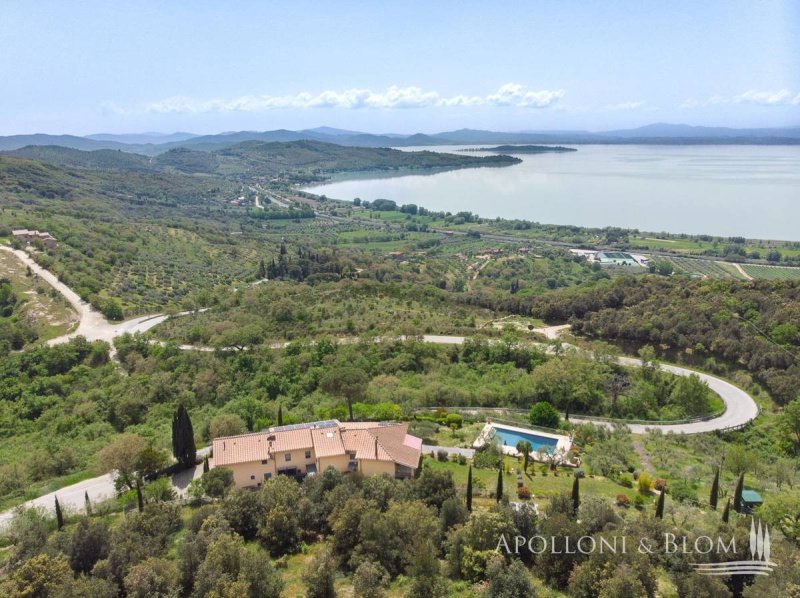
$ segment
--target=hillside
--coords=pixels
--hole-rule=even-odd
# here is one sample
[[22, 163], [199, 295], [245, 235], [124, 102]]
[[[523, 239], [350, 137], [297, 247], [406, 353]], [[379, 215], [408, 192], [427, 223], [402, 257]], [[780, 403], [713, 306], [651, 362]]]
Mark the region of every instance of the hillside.
[[385, 148], [348, 147], [316, 141], [301, 140], [288, 142], [247, 141], [213, 151], [194, 150], [181, 147], [170, 150], [153, 158], [114, 150], [85, 151], [57, 146], [30, 146], [4, 153], [6, 155], [35, 160], [62, 167], [99, 170], [146, 171], [177, 171], [182, 173], [231, 176], [253, 176], [270, 177], [284, 175], [300, 180], [316, 180], [333, 173], [367, 171], [444, 169], [486, 166], [504, 166], [518, 163], [519, 159], [506, 156], [478, 157], [428, 152], [406, 152]]

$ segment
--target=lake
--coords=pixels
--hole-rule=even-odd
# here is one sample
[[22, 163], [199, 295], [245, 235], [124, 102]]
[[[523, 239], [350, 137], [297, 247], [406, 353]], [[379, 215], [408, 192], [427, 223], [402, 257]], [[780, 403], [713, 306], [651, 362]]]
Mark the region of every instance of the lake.
[[[470, 211], [485, 217], [517, 218], [552, 224], [568, 224], [592, 227], [615, 226], [657, 232], [700, 234], [800, 241], [800, 146], [664, 146], [642, 145], [575, 145], [577, 152], [545, 154], [519, 154], [523, 162], [510, 167], [465, 169], [434, 174], [387, 177], [368, 175], [305, 188], [311, 192], [345, 200], [387, 198], [401, 204], [413, 203], [435, 211]], [[401, 148], [406, 151], [421, 150], [452, 152], [474, 146], [441, 146], [420, 148]]]

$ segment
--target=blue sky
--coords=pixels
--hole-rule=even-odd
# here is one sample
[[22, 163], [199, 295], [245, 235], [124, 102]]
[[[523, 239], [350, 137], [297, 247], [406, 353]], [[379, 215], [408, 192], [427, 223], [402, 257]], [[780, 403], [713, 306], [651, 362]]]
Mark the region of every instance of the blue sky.
[[553, 2], [365, 2], [55, 1], [3, 0], [0, 10], [0, 134], [40, 132], [82, 134], [102, 132], [185, 131], [208, 133], [232, 130], [297, 129], [325, 125], [375, 132], [432, 132], [466, 127], [502, 130], [580, 129], [600, 130], [663, 122], [742, 127], [800, 125], [800, 1], [788, 1]]

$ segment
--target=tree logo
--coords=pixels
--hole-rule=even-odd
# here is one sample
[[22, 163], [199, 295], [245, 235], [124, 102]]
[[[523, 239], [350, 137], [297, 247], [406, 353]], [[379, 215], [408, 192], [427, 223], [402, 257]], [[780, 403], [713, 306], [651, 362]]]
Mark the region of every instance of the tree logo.
[[751, 560], [725, 562], [721, 563], [712, 563], [692, 564], [698, 574], [713, 576], [740, 575], [768, 575], [778, 565], [770, 560], [770, 538], [768, 526], [764, 525], [763, 530], [760, 520], [756, 528], [755, 520], [751, 519], [750, 539], [749, 544]]

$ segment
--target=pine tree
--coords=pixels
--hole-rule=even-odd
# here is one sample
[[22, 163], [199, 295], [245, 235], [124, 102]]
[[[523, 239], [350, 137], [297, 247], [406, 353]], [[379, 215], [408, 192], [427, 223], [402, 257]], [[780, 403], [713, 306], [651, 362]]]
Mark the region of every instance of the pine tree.
[[279, 403], [277, 417], [277, 423], [278, 427], [283, 425], [282, 404]]
[[720, 469], [719, 466], [716, 470], [714, 478], [712, 484], [710, 495], [709, 505], [712, 510], [716, 510], [718, 503], [719, 487]]
[[205, 456], [203, 462], [203, 474], [208, 473], [210, 469], [208, 456]]
[[577, 515], [580, 504], [580, 496], [579, 481], [579, 477], [575, 476], [573, 481], [572, 494], [573, 514]]
[[503, 495], [503, 471], [502, 464], [498, 471], [498, 475], [496, 493], [496, 498], [497, 502], [501, 502]]
[[173, 454], [177, 461], [187, 468], [194, 466], [196, 459], [196, 448], [194, 437], [193, 428], [188, 413], [183, 405], [180, 405], [173, 415], [172, 426], [172, 440]]
[[662, 489], [658, 499], [655, 516], [656, 518], [663, 519], [664, 513], [665, 500], [666, 492]]
[[138, 478], [135, 485], [137, 496], [137, 500], [138, 510], [140, 513], [143, 512], [144, 506], [140, 480], [139, 482]]
[[730, 512], [731, 502], [730, 497], [727, 501], [724, 511], [723, 510], [722, 520], [725, 524], [729, 522], [729, 516]]
[[472, 495], [473, 489], [472, 470], [472, 466], [470, 465], [468, 470], [468, 474], [466, 496], [466, 506], [468, 511], [471, 512], [472, 510]]
[[734, 511], [738, 513], [742, 513], [742, 495], [744, 483], [744, 473], [741, 473], [737, 482], [734, 495], [733, 506]]
[[56, 495], [55, 500], [55, 512], [57, 524], [57, 529], [60, 530], [64, 527], [64, 522], [63, 513], [60, 504]]
[[88, 491], [85, 491], [85, 512], [87, 516], [91, 516], [92, 514], [92, 509], [90, 500], [88, 495]]

